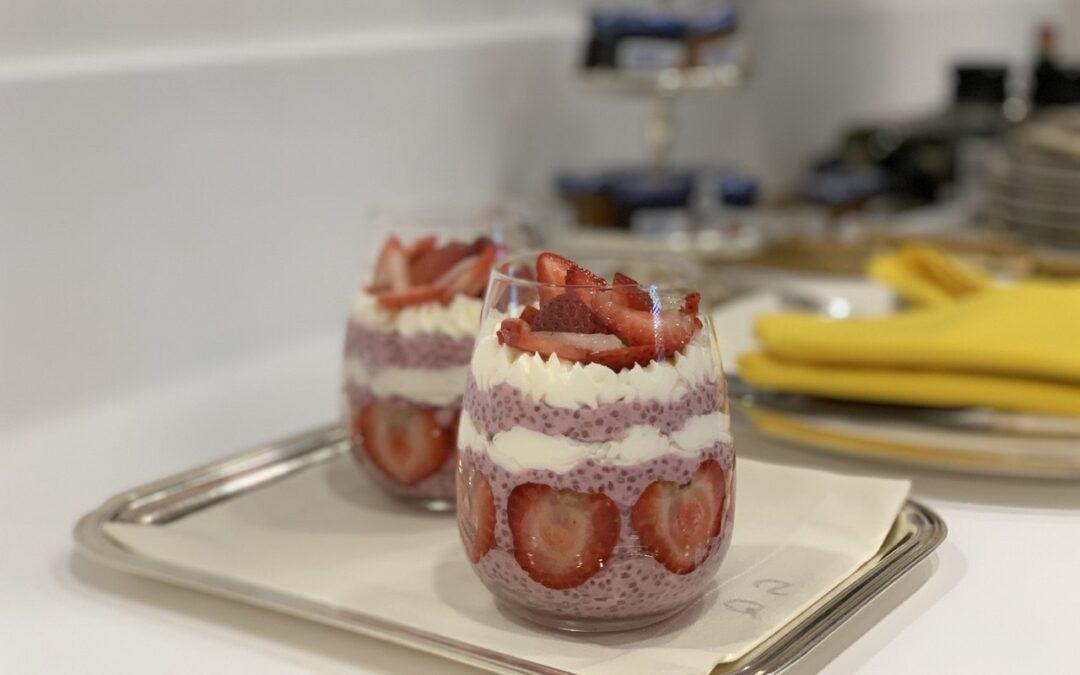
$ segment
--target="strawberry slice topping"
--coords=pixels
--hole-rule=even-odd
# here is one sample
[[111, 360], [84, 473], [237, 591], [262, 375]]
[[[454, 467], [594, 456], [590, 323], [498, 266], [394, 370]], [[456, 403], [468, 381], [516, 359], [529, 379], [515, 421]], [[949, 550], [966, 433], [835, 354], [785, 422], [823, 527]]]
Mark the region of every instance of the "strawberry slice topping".
[[552, 298], [542, 305], [536, 317], [530, 323], [535, 330], [560, 332], [591, 333], [597, 333], [602, 332], [603, 328], [594, 318], [593, 312], [588, 305], [576, 295], [567, 292]]
[[459, 262], [471, 253], [471, 246], [461, 242], [451, 241], [441, 246], [433, 247], [417, 256], [410, 268], [410, 275], [411, 283], [418, 285], [430, 284], [445, 274]]
[[444, 296], [444, 288], [437, 286], [429, 285], [410, 288], [399, 292], [387, 291], [377, 294], [376, 299], [379, 305], [390, 310], [396, 310], [411, 306], [434, 301], [441, 301]]
[[397, 236], [390, 236], [385, 243], [376, 261], [374, 279], [371, 286], [371, 290], [387, 290], [397, 292], [407, 289], [410, 284], [408, 255]]
[[539, 310], [534, 306], [530, 305], [523, 308], [519, 318], [524, 321], [531, 326], [532, 326], [536, 318], [539, 314]]
[[397, 400], [387, 399], [365, 406], [352, 420], [353, 441], [363, 448], [372, 462], [394, 483], [404, 486], [414, 485], [434, 474], [450, 456], [456, 445], [456, 430], [441, 427], [436, 423], [434, 411]]
[[615, 300], [621, 304], [636, 310], [645, 311], [651, 311], [654, 305], [653, 300], [647, 292], [633, 279], [621, 273], [616, 272], [613, 278], [613, 292]]
[[[565, 285], [568, 271], [576, 265], [563, 257], [551, 252], [545, 252], [538, 256], [536, 264], [536, 281], [541, 284], [553, 284], [561, 286]], [[555, 297], [562, 294], [563, 289], [546, 286], [539, 286], [538, 291], [541, 305]]]
[[652, 345], [658, 358], [663, 358], [682, 349], [693, 336], [698, 327], [697, 318], [678, 310], [645, 311], [633, 309], [617, 302], [613, 291], [607, 291], [597, 294], [592, 303], [592, 308], [600, 322], [629, 346]]
[[589, 355], [589, 361], [606, 366], [617, 372], [624, 369], [628, 369], [636, 365], [646, 366], [656, 358], [656, 348], [651, 345], [624, 346], [602, 351], [597, 351]]
[[554, 354], [561, 358], [573, 361], [584, 361], [589, 354], [589, 350], [561, 341], [555, 337], [556, 333], [544, 332], [533, 332], [529, 325], [520, 319], [505, 319], [497, 332], [497, 338], [500, 344], [505, 344], [523, 351], [538, 354], [545, 359]]
[[686, 574], [697, 568], [707, 557], [711, 547], [711, 541], [721, 530], [725, 496], [725, 478], [723, 470], [715, 460], [707, 460], [701, 464], [690, 481], [682, 486], [670, 481], [655, 481], [644, 490], [631, 510], [631, 522], [640, 539], [643, 548], [670, 571], [677, 574]]
[[494, 543], [496, 516], [493, 494], [488, 480], [475, 467], [464, 453], [460, 459], [460, 465], [457, 474], [456, 509], [460, 534], [470, 561], [475, 564], [490, 550]]
[[618, 508], [605, 494], [560, 490], [539, 483], [525, 483], [514, 488], [507, 499], [507, 517], [513, 540], [515, 558], [524, 571], [535, 581], [550, 589], [569, 589], [580, 585], [597, 573], [611, 554], [619, 538], [620, 520]]
[[410, 265], [410, 270], [420, 256], [435, 248], [437, 237], [434, 235], [429, 235], [416, 240], [413, 244], [406, 248], [406, 257]]
[[489, 272], [497, 254], [497, 250], [494, 244], [488, 242], [480, 252], [465, 258], [448, 271], [436, 281], [436, 285], [444, 287], [444, 301], [448, 302], [457, 294], [476, 296], [482, 294], [487, 284]]

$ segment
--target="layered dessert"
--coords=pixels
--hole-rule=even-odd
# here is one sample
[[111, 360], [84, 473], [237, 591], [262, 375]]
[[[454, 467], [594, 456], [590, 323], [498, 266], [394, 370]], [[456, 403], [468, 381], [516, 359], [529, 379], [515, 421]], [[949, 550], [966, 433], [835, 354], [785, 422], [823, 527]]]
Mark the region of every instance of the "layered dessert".
[[406, 246], [394, 235], [387, 240], [377, 258], [373, 281], [355, 295], [347, 324], [344, 354], [344, 407], [353, 456], [386, 489], [399, 496], [417, 499], [434, 508], [453, 503], [458, 419], [474, 337], [482, 309], [482, 297], [496, 253], [495, 244], [483, 238], [470, 242], [451, 241], [440, 244], [435, 237], [425, 237]]
[[[700, 597], [714, 575], [729, 544], [732, 530], [734, 458], [722, 372], [711, 330], [702, 325], [696, 292], [672, 299], [619, 273], [610, 282], [553, 253], [538, 257], [534, 284], [504, 278], [505, 291], [497, 291], [499, 273], [492, 280], [487, 309], [470, 365], [459, 429], [458, 519], [467, 554], [479, 577], [502, 602], [530, 618], [555, 627], [611, 631], [646, 624], [671, 615]], [[496, 292], [509, 300], [501, 311], [490, 296]]]

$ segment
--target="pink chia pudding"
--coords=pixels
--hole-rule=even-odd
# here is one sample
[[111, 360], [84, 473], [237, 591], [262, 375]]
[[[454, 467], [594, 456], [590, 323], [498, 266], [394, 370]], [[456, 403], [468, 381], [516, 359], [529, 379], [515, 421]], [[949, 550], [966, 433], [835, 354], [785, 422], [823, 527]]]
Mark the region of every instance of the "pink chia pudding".
[[[466, 553], [477, 575], [503, 606], [533, 621], [569, 630], [621, 630], [660, 621], [693, 603], [709, 588], [731, 542], [734, 510], [735, 461], [722, 374], [707, 326], [696, 315], [696, 299], [689, 295], [681, 309], [647, 311], [644, 296], [629, 296], [627, 278], [616, 276], [616, 291], [605, 291], [600, 278], [590, 296], [575, 288], [569, 300], [551, 292], [521, 310], [519, 318], [486, 317], [471, 360], [459, 426], [458, 521]], [[618, 291], [622, 305], [612, 310], [604, 303]], [[640, 326], [657, 326], [659, 337], [651, 341]], [[537, 279], [543, 282], [544, 268], [539, 261]]]

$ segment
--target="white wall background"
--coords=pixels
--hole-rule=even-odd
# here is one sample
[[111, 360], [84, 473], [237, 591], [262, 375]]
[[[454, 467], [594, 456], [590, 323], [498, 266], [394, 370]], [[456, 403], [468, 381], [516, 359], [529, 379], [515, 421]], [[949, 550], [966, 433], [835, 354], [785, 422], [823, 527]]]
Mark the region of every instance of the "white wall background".
[[[633, 100], [585, 95], [570, 78], [580, 39], [579, 2], [476, 0], [469, 2], [341, 2], [121, 0], [0, 0], [0, 430], [48, 416], [339, 329], [348, 298], [379, 236], [364, 229], [364, 212], [371, 203], [464, 200], [542, 191], [554, 166], [640, 158], [641, 107]], [[843, 120], [931, 108], [946, 95], [947, 61], [958, 56], [1027, 57], [1034, 23], [1057, 8], [1054, 0], [907, 0], [757, 0], [750, 9], [759, 60], [756, 79], [744, 93], [684, 105], [680, 157], [686, 161], [728, 161], [755, 168], [777, 185], [796, 175], [808, 152], [825, 147]]]

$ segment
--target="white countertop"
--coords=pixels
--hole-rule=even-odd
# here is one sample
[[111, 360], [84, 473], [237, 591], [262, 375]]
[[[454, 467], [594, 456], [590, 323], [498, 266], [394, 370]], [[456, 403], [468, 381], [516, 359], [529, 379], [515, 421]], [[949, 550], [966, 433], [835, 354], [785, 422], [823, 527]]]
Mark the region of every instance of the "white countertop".
[[[105, 569], [74, 554], [70, 531], [78, 516], [124, 489], [329, 420], [335, 415], [339, 341], [336, 335], [255, 357], [130, 396], [0, 433], [0, 445], [11, 463], [0, 503], [8, 515], [0, 571], [5, 601], [0, 620], [1, 672], [133, 672], [182, 668], [183, 672], [274, 673], [466, 673], [470, 669], [357, 635]], [[981, 672], [1065, 672], [1077, 669], [1076, 608], [1080, 606], [1080, 587], [1071, 583], [1080, 555], [1080, 490], [1076, 484], [951, 477], [919, 472], [914, 475], [914, 494], [946, 518], [950, 536], [933, 557], [817, 648], [797, 671], [843, 673]], [[910, 473], [782, 449], [760, 442], [749, 429], [738, 428], [736, 439], [741, 454], [842, 471], [899, 475]]]

